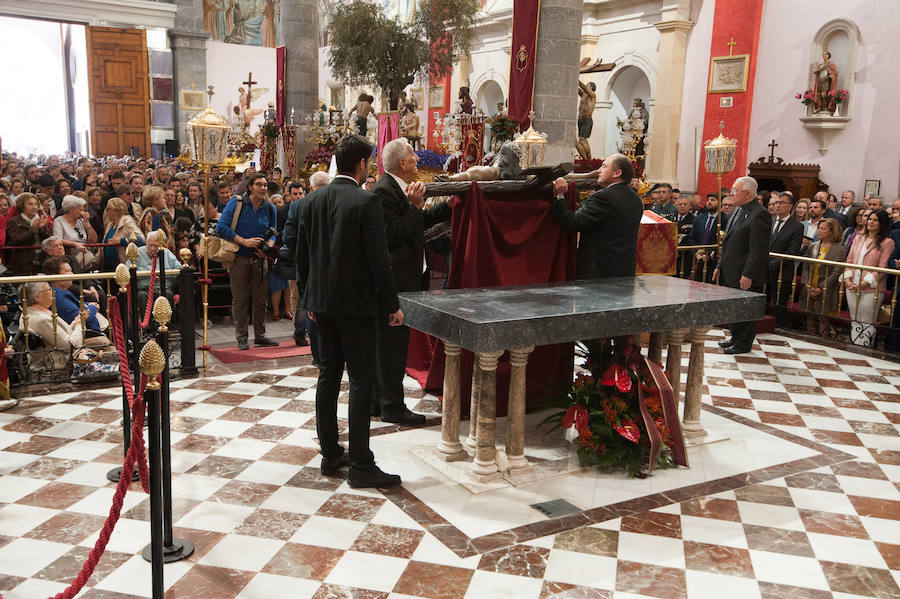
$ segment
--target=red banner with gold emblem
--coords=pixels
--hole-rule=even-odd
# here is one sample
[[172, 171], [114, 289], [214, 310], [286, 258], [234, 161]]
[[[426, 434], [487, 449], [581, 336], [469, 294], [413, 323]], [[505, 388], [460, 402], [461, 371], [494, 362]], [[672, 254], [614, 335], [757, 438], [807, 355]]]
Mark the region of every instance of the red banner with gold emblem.
[[510, 118], [520, 123], [521, 131], [527, 129], [530, 124], [529, 113], [532, 109], [536, 48], [540, 8], [540, 0], [519, 0], [513, 3], [513, 27], [510, 66], [508, 112]]
[[644, 210], [639, 230], [636, 259], [636, 275], [654, 274], [670, 275], [675, 273], [677, 252], [676, 245], [676, 224], [648, 210]]
[[280, 46], [276, 48], [276, 73], [277, 77], [276, 102], [276, 123], [279, 129], [283, 127], [285, 123], [285, 88], [286, 84], [285, 77], [285, 68], [286, 50], [285, 46]]

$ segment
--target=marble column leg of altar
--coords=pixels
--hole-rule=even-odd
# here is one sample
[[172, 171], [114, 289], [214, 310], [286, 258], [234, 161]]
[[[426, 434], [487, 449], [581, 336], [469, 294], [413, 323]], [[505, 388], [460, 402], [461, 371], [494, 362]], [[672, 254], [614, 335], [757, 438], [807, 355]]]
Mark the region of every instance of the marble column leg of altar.
[[507, 419], [507, 434], [506, 453], [510, 469], [526, 468], [528, 464], [524, 454], [525, 436], [526, 390], [526, 369], [528, 356], [535, 347], [528, 346], [510, 350], [511, 375]]
[[444, 390], [442, 413], [442, 437], [437, 446], [438, 455], [445, 461], [449, 461], [466, 457], [466, 453], [460, 441], [459, 433], [460, 415], [460, 359], [461, 347], [444, 341], [445, 357]]
[[676, 402], [680, 401], [681, 393], [681, 385], [680, 381], [682, 356], [682, 346], [685, 336], [690, 331], [687, 329], [677, 329], [667, 333], [667, 345], [668, 343], [666, 366], [666, 373], [674, 389]]
[[478, 407], [480, 401], [482, 374], [477, 357], [473, 362], [473, 369], [471, 390], [470, 397], [470, 422], [469, 433], [464, 446], [474, 454], [477, 449], [477, 431]]
[[496, 352], [478, 353], [477, 358], [482, 374], [477, 420], [477, 447], [472, 468], [473, 475], [480, 479], [487, 479], [498, 473], [496, 461], [495, 433], [496, 423], [495, 419], [496, 409], [496, 372], [498, 359], [504, 352]]
[[664, 332], [652, 332], [650, 336], [648, 348], [648, 358], [654, 362], [658, 363], [661, 361], [663, 341], [665, 334]]
[[704, 346], [707, 328], [695, 328], [690, 330], [690, 338], [691, 346], [686, 389], [685, 390], [683, 421], [682, 429], [685, 437], [694, 439], [706, 436], [706, 432], [702, 427], [700, 420], [702, 388], [704, 373]]

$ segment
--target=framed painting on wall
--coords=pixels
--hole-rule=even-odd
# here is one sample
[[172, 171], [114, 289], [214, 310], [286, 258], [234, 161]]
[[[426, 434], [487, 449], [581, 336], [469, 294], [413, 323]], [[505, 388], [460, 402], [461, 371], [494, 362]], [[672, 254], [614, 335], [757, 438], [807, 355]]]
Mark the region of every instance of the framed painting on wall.
[[203, 91], [187, 90], [181, 90], [180, 101], [180, 107], [182, 110], [195, 111], [200, 111], [207, 107], [207, 93]]
[[721, 93], [746, 92], [749, 62], [749, 54], [717, 57], [711, 57], [708, 93]]
[[867, 195], [878, 196], [880, 192], [880, 180], [865, 180], [865, 185], [864, 194]]
[[444, 85], [434, 85], [429, 88], [429, 109], [441, 109], [445, 107], [444, 96]]
[[424, 90], [420, 87], [410, 89], [409, 96], [410, 100], [415, 104], [416, 110], [420, 110], [425, 108], [424, 99]]

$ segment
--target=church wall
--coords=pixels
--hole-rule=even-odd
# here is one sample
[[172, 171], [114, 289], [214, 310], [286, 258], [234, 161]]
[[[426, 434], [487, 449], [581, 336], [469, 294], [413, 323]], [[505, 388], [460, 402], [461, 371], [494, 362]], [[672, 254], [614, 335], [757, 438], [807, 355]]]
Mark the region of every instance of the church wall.
[[[206, 45], [206, 54], [207, 84], [215, 87], [211, 104], [215, 112], [229, 119], [234, 118], [233, 109], [239, 102], [238, 87], [246, 87], [242, 82], [247, 80], [247, 75], [252, 72], [253, 80], [258, 83], [253, 88], [269, 88], [266, 92], [252, 102], [251, 108], [265, 109], [268, 102], [275, 102], [277, 82], [276, 67], [276, 52], [273, 48], [234, 44], [207, 40]], [[262, 114], [255, 117], [250, 128], [251, 134], [255, 133], [258, 127], [263, 121]]]
[[[861, 197], [866, 179], [881, 180], [881, 196], [889, 203], [898, 196], [898, 166], [900, 162], [900, 147], [892, 121], [900, 102], [900, 80], [897, 76], [896, 33], [900, 28], [900, 14], [892, 0], [817, 0], [798, 2], [767, 2], [764, 7], [756, 86], [757, 101], [754, 105], [751, 121], [750, 161], [769, 153], [768, 143], [774, 138], [778, 144], [775, 154], [792, 163], [815, 163], [821, 166], [821, 178], [837, 196], [843, 189], [852, 189]], [[856, 69], [853, 102], [840, 106], [841, 114], [849, 107], [850, 119], [845, 129], [835, 135], [826, 154], [820, 155], [816, 138], [804, 128], [799, 119], [806, 112], [794, 95], [810, 86], [809, 72], [813, 39], [819, 29], [833, 19], [848, 19], [858, 26], [861, 36]], [[847, 88], [847, 73], [839, 71], [838, 88]]]

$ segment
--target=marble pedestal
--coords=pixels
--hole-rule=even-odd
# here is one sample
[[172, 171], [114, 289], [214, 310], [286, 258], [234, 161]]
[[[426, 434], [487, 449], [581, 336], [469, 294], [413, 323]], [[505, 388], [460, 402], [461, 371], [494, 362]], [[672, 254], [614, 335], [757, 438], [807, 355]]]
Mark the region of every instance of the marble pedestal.
[[[468, 460], [467, 448], [472, 452], [471, 475], [477, 482], [490, 483], [527, 473], [529, 466], [525, 454], [525, 365], [533, 346], [651, 332], [651, 355], [659, 359], [664, 342], [668, 341], [670, 359], [666, 369], [672, 380], [678, 382], [682, 342], [691, 341], [691, 356], [684, 398], [684, 434], [687, 439], [705, 436], [700, 420], [703, 367], [703, 347], [706, 331], [713, 325], [758, 319], [764, 315], [765, 295], [665, 276], [643, 276], [521, 286], [404, 293], [399, 296], [407, 325], [443, 340], [446, 351], [442, 432], [435, 454], [445, 461]], [[511, 363], [509, 411], [505, 452], [497, 451], [495, 405], [497, 360], [508, 350]], [[459, 358], [462, 348], [476, 353], [470, 429], [464, 446], [460, 438], [460, 381]]]

